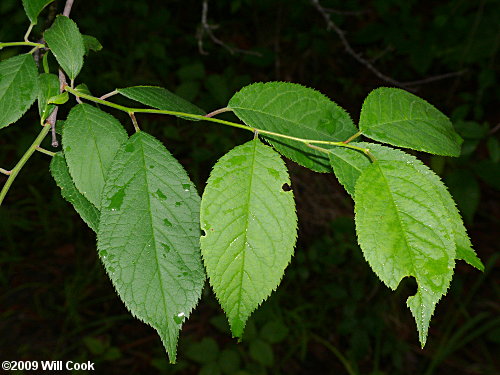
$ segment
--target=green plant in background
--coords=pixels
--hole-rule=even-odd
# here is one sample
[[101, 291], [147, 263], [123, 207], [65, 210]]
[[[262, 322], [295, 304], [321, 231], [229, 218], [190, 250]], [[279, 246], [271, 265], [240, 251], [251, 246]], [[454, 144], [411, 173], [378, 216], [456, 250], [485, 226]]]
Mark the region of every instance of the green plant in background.
[[[29, 42], [28, 38], [39, 13], [50, 1], [24, 0], [23, 4], [31, 23], [23, 42], [0, 43], [0, 47], [19, 46], [32, 47], [30, 53], [10, 57], [0, 63], [0, 129], [16, 122], [37, 99], [42, 130], [13, 170], [0, 169], [8, 178], [0, 194], [0, 204], [20, 170], [36, 150], [52, 157], [51, 172], [63, 195], [97, 234], [99, 255], [117, 292], [132, 314], [157, 329], [172, 363], [176, 361], [177, 341], [180, 329], [199, 300], [206, 275], [227, 317], [233, 336], [241, 338], [250, 315], [277, 287], [292, 256], [297, 234], [297, 218], [288, 173], [280, 154], [314, 171], [333, 172], [354, 200], [357, 237], [365, 258], [379, 278], [392, 289], [396, 289], [402, 279], [408, 276], [416, 278], [419, 290], [406, 301], [416, 321], [421, 345], [425, 345], [430, 320], [437, 303], [447, 290], [454, 272], [455, 260], [463, 260], [482, 271], [483, 266], [474, 251], [452, 197], [437, 175], [416, 158], [398, 149], [374, 143], [353, 141], [361, 136], [389, 145], [446, 156], [459, 156], [462, 140], [447, 117], [427, 102], [401, 89], [379, 88], [370, 93], [363, 104], [358, 128], [344, 110], [319, 92], [296, 84], [279, 82], [249, 84], [231, 97], [226, 107], [207, 114], [201, 109], [163, 88], [148, 86], [120, 88], [100, 97], [93, 96], [83, 84], [75, 85], [87, 52], [102, 48], [95, 38], [81, 34], [77, 26], [69, 17], [70, 5], [44, 33], [44, 43]], [[252, 132], [254, 139], [231, 150], [214, 165], [201, 199], [183, 167], [156, 138], [140, 130], [136, 113], [168, 115], [195, 121], [203, 120]], [[62, 125], [62, 152], [54, 153], [39, 146], [51, 129], [55, 146], [58, 108], [69, 100], [70, 93], [78, 100]], [[263, 366], [273, 365], [268, 333], [252, 341], [249, 355]], [[135, 132], [130, 138], [118, 120], [98, 107], [82, 103], [82, 99], [122, 111], [130, 116]], [[115, 94], [140, 103], [148, 108], [131, 107], [106, 100]], [[218, 113], [232, 111], [244, 124], [214, 118]], [[49, 54], [54, 56], [60, 69], [58, 75], [51, 73]], [[41, 74], [32, 56], [43, 53]], [[218, 364], [218, 350], [211, 350], [216, 353], [206, 366]], [[214, 346], [209, 338], [202, 345]]]

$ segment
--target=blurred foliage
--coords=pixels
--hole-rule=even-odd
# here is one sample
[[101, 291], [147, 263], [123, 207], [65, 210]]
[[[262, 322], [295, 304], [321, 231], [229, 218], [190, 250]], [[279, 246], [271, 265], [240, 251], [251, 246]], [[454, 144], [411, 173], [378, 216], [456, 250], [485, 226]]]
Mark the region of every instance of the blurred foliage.
[[[411, 81], [451, 72], [465, 71], [461, 75], [416, 86], [418, 94], [449, 115], [465, 141], [460, 159], [420, 155], [446, 182], [466, 220], [475, 248], [487, 268], [483, 275], [459, 261], [449, 293], [437, 307], [426, 349], [419, 349], [415, 327], [404, 301], [417, 289], [413, 280], [405, 280], [395, 293], [387, 289], [370, 270], [356, 244], [351, 202], [331, 176], [314, 174], [288, 162], [299, 212], [300, 238], [295, 255], [278, 290], [252, 317], [240, 344], [230, 337], [226, 321], [209, 287], [181, 334], [178, 365], [170, 366], [154, 331], [131, 317], [117, 297], [96, 256], [94, 235], [62, 199], [49, 175], [47, 155], [35, 154], [20, 175], [0, 211], [0, 354], [9, 359], [94, 361], [100, 373], [227, 374], [499, 374], [500, 335], [498, 265], [499, 192], [500, 188], [500, 95], [498, 54], [500, 43], [500, 2], [493, 0], [464, 1], [324, 0], [320, 4], [332, 10], [331, 16], [357, 52], [387, 75], [399, 81]], [[78, 83], [85, 82], [93, 93], [100, 95], [118, 88], [138, 84], [156, 84], [170, 89], [208, 111], [223, 107], [234, 92], [252, 81], [286, 80], [317, 88], [348, 110], [356, 121], [363, 98], [375, 87], [387, 85], [349, 55], [337, 35], [327, 29], [323, 18], [308, 1], [292, 2], [281, 0], [225, 0], [209, 2], [208, 19], [216, 36], [228, 45], [260, 54], [230, 53], [205, 35], [203, 42], [204, 56], [198, 49], [197, 33], [201, 19], [201, 2], [188, 0], [155, 1], [107, 0], [92, 3], [76, 0], [72, 15], [83, 33], [96, 37], [104, 49], [89, 53]], [[142, 127], [157, 136], [184, 165], [201, 192], [213, 163], [231, 148], [252, 136], [238, 130], [171, 118], [142, 115], [137, 117]], [[0, 167], [11, 168], [38, 133], [35, 109], [18, 124], [3, 130], [0, 140]], [[19, 0], [0, 1], [0, 41], [21, 40], [28, 25]], [[31, 37], [36, 41], [64, 4], [59, 0], [44, 11]], [[0, 60], [22, 51], [7, 47], [0, 51]], [[112, 111], [125, 125], [130, 123], [125, 115]], [[61, 109], [59, 119], [64, 120], [66, 113]]]

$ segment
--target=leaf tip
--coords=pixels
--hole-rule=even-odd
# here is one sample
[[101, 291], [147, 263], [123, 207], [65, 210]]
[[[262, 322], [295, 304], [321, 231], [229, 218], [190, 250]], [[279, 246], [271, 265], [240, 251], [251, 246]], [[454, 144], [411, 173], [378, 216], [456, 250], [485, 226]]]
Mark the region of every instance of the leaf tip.
[[243, 320], [238, 317], [236, 317], [230, 321], [230, 325], [233, 338], [239, 338], [237, 339], [241, 340], [246, 323], [247, 319]]

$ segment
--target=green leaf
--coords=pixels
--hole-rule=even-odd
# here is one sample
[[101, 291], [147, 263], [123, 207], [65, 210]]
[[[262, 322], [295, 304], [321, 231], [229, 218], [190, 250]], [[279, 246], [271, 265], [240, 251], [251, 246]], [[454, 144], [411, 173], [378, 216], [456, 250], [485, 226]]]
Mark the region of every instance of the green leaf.
[[69, 98], [69, 94], [66, 91], [54, 96], [53, 96], [48, 99], [48, 104], [54, 104], [59, 105], [63, 104], [67, 102]]
[[53, 74], [44, 73], [39, 75], [38, 80], [39, 91], [38, 92], [38, 104], [39, 114], [42, 124], [48, 118], [56, 106], [49, 104], [49, 98], [58, 95], [60, 86], [59, 80], [57, 76]]
[[0, 62], [0, 129], [9, 125], [17, 121], [29, 108], [33, 103], [37, 96], [38, 90], [38, 72], [34, 61], [32, 55], [28, 54], [22, 54]]
[[188, 317], [200, 297], [205, 277], [200, 255], [199, 240], [200, 236], [199, 213], [200, 199], [185, 170], [160, 142], [144, 132], [137, 132], [120, 149], [113, 162], [103, 192], [102, 206], [98, 236], [99, 254], [118, 293], [131, 313], [157, 330], [168, 353], [171, 362], [175, 362], [177, 341], [183, 321]]
[[[318, 91], [297, 84], [281, 82], [270, 82], [266, 83], [257, 83], [244, 87], [231, 98], [228, 105], [243, 122], [252, 127], [300, 138], [307, 139], [330, 141], [344, 141], [357, 131], [347, 112]], [[302, 165], [318, 172], [330, 172], [329, 160], [325, 154], [312, 149], [299, 142], [282, 138], [263, 135], [281, 154]]]
[[50, 69], [48, 59], [49, 53], [50, 55], [50, 49], [43, 54], [42, 63], [43, 68], [44, 72], [44, 73], [48, 74], [50, 73]]
[[[437, 175], [418, 159], [402, 151], [376, 144], [362, 142], [350, 144], [369, 149], [376, 159], [382, 161], [400, 161], [413, 166], [426, 181], [426, 186], [432, 187], [439, 196], [453, 228], [453, 234], [456, 246], [456, 259], [464, 260], [472, 266], [482, 271], [484, 270], [484, 266], [477, 256], [473, 248], [462, 219], [453, 199], [445, 185]], [[355, 150], [339, 147], [331, 150], [331, 163], [336, 176], [349, 193], [354, 197], [354, 190], [356, 182], [363, 170], [371, 165], [368, 158], [363, 154]]]
[[[135, 86], [133, 87], [117, 89], [120, 94], [128, 98], [143, 104], [157, 109], [188, 113], [202, 116], [206, 114], [206, 112], [194, 105], [164, 88], [153, 86]], [[178, 117], [187, 119], [195, 122], [195, 120], [179, 115]]]
[[292, 191], [283, 191], [282, 186], [290, 183], [286, 167], [277, 153], [256, 139], [233, 149], [219, 160], [212, 171], [202, 198], [201, 213], [201, 225], [206, 234], [201, 237], [202, 254], [210, 282], [217, 297], [228, 318], [234, 336], [241, 337], [248, 317], [270, 294], [277, 287], [292, 256], [296, 238], [297, 220]]
[[56, 183], [61, 189], [61, 194], [63, 198], [70, 202], [83, 220], [95, 233], [97, 231], [100, 213], [98, 209], [91, 203], [79, 192], [74, 184], [69, 172], [64, 155], [60, 151], [53, 156], [50, 166], [51, 173]]
[[463, 141], [461, 137], [456, 133], [450, 120], [432, 105], [418, 97], [401, 89], [381, 87], [371, 92], [365, 100], [362, 107], [359, 124], [362, 134], [372, 139], [393, 145], [427, 152], [439, 155], [454, 156], [460, 156], [460, 146]]
[[258, 339], [255, 339], [250, 342], [249, 349], [250, 355], [255, 361], [264, 366], [271, 367], [274, 362], [274, 357], [273, 350], [270, 344], [262, 340]]
[[217, 342], [213, 338], [207, 337], [198, 342], [189, 345], [185, 353], [187, 358], [199, 363], [206, 363], [215, 362], [219, 355], [219, 348]]
[[85, 34], [82, 35], [85, 51], [85, 55], [89, 55], [90, 51], [98, 52], [98, 51], [102, 50], [103, 46], [102, 45], [97, 38], [94, 37], [89, 35], [83, 35]]
[[288, 330], [287, 326], [282, 323], [278, 321], [269, 321], [263, 326], [260, 334], [261, 338], [271, 343], [276, 343], [280, 342], [284, 340], [288, 334]]
[[236, 374], [240, 367], [241, 361], [239, 353], [236, 350], [226, 349], [221, 352], [218, 361], [219, 366], [221, 370], [224, 374], [231, 375]]
[[74, 80], [79, 73], [83, 65], [83, 57], [85, 53], [84, 41], [82, 35], [79, 31], [76, 23], [67, 17], [59, 15], [53, 24], [44, 34], [44, 39], [54, 55], [62, 69], [66, 72], [71, 80]]
[[456, 169], [445, 177], [446, 183], [456, 200], [457, 200], [457, 204], [464, 217], [466, 223], [472, 224], [473, 220], [481, 199], [481, 190], [476, 177], [471, 171], [464, 169]]
[[[329, 150], [330, 163], [336, 177], [350, 195], [354, 198], [355, 186], [357, 181], [363, 170], [371, 164], [371, 163], [367, 156], [356, 150], [343, 147], [337, 147]], [[359, 144], [352, 142], [349, 144], [358, 146]], [[370, 151], [372, 151], [370, 143]]]
[[78, 190], [95, 206], [100, 210], [102, 190], [106, 180], [109, 168], [118, 149], [127, 139], [127, 134], [119, 122], [112, 116], [88, 104], [80, 104], [72, 108], [63, 128], [62, 141], [64, 152], [70, 173]]
[[29, 19], [31, 23], [31, 24], [36, 25], [37, 23], [37, 17], [46, 6], [54, 1], [55, 0], [22, 0], [23, 6], [25, 10], [25, 12]]
[[493, 162], [498, 163], [500, 160], [500, 142], [497, 138], [489, 137], [487, 141], [487, 146], [490, 157], [490, 158]]
[[75, 87], [75, 90], [80, 92], [81, 93], [92, 96], [92, 94], [90, 90], [86, 84], [85, 83], [81, 83]]
[[202, 366], [198, 374], [199, 375], [221, 375], [221, 370], [219, 366], [216, 362], [211, 362]]
[[386, 285], [395, 290], [402, 279], [408, 276], [414, 276], [419, 288], [415, 295], [408, 298], [407, 303], [416, 321], [422, 348], [425, 344], [430, 320], [436, 305], [440, 298], [446, 293], [452, 277], [455, 257], [455, 245], [453, 237], [453, 230], [440, 196], [433, 186], [428, 185], [428, 180], [414, 166], [403, 161], [391, 161], [379, 160], [364, 169], [357, 181], [355, 191], [355, 217], [358, 240], [364, 255], [373, 270]]

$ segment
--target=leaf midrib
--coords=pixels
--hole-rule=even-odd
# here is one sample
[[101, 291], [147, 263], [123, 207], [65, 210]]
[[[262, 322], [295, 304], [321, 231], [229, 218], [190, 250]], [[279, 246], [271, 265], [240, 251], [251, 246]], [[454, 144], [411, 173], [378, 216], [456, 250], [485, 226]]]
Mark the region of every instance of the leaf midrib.
[[245, 260], [247, 244], [248, 225], [249, 221], [250, 211], [250, 202], [252, 195], [252, 189], [255, 161], [255, 157], [257, 145], [258, 140], [253, 140], [253, 150], [251, 166], [250, 168], [251, 172], [249, 175], [249, 187], [246, 201], [248, 209], [245, 218], [245, 224], [244, 241], [242, 253], [242, 263], [240, 275], [240, 280], [239, 284], [237, 312], [237, 316], [241, 321], [240, 314], [241, 302], [243, 286], [243, 279], [245, 264]]
[[[82, 109], [85, 113], [85, 117], [87, 117], [87, 121], [86, 121], [89, 131], [90, 134], [91, 132], [91, 138], [94, 144], [96, 151], [97, 157], [99, 161], [100, 167], [100, 171], [102, 176], [103, 182], [103, 187], [106, 181], [106, 178], [104, 174], [104, 168], [101, 156], [100, 150], [97, 143], [97, 137], [94, 131], [92, 124], [96, 124], [90, 119], [92, 118], [92, 114], [90, 112], [86, 112], [85, 107], [81, 107]], [[99, 197], [98, 201], [99, 203], [102, 197], [100, 196]], [[101, 191], [98, 195], [102, 194], [102, 188]]]
[[[160, 267], [157, 248], [155, 231], [153, 223], [153, 216], [151, 206], [151, 200], [149, 192], [150, 191], [149, 186], [148, 173], [148, 169], [145, 160], [144, 146], [143, 144], [144, 140], [140, 140], [141, 152], [141, 156], [143, 167], [145, 184], [147, 192], [146, 194], [147, 198], [147, 210], [149, 214], [150, 223], [151, 227], [153, 240], [152, 242], [154, 247], [155, 261], [158, 274], [158, 278], [162, 297], [162, 303], [165, 313], [167, 313], [168, 309], [165, 302], [166, 301], [163, 281], [161, 276]], [[170, 331], [170, 326], [168, 316], [166, 316], [167, 331]]]
[[[387, 179], [385, 175], [382, 171], [380, 163], [377, 167], [378, 168], [386, 186], [388, 192], [391, 199], [391, 203], [394, 209], [396, 214], [397, 220], [401, 228], [401, 229], [405, 229], [406, 227], [403, 223], [400, 215], [394, 198]], [[409, 276], [417, 277], [415, 270], [415, 261], [413, 256], [410, 250], [411, 246], [409, 245], [409, 241], [406, 235], [406, 231], [404, 230], [402, 232], [405, 242], [406, 247], [408, 250], [409, 257], [412, 265], [412, 274]], [[399, 282], [402, 280], [398, 280], [398, 286]]]

